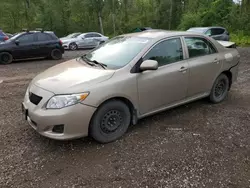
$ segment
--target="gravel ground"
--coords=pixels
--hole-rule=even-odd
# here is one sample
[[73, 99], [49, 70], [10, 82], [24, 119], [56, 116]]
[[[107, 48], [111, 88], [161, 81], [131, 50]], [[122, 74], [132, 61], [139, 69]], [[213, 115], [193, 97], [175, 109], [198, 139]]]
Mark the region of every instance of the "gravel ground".
[[51, 66], [84, 53], [86, 51], [67, 52], [62, 61], [52, 61], [44, 60], [19, 62], [6, 66], [0, 66], [0, 148], [0, 187], [16, 187], [20, 188], [37, 187], [84, 187], [88, 188], [95, 187], [134, 187], [166, 187], [170, 188], [191, 187], [240, 188], [250, 187], [250, 74], [250, 48], [239, 48], [242, 58], [238, 82], [234, 85], [226, 101], [217, 105], [209, 104], [205, 99], [143, 119], [135, 126], [131, 127], [127, 134], [121, 139], [113, 143], [102, 145], [98, 144], [90, 138], [86, 138], [72, 141], [58, 141], [50, 140], [39, 135], [23, 121], [20, 106], [28, 83], [34, 75]]

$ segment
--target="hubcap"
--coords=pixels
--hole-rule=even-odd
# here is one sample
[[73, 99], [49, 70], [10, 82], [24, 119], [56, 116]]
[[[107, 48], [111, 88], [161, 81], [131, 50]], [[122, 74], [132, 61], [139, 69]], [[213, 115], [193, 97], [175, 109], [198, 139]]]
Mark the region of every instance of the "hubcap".
[[60, 56], [60, 52], [57, 50], [54, 51], [54, 56], [57, 58], [61, 57]]
[[77, 48], [76, 44], [71, 44], [70, 47], [70, 49], [75, 50]]
[[9, 56], [7, 55], [3, 55], [1, 58], [2, 62], [8, 62], [9, 60]]
[[220, 98], [222, 96], [223, 96], [224, 93], [226, 88], [226, 84], [225, 80], [220, 80], [217, 84], [215, 88], [215, 97]]
[[101, 122], [101, 129], [103, 132], [109, 134], [107, 133], [112, 133], [116, 131], [122, 124], [123, 119], [121, 113], [117, 110], [112, 110], [108, 112], [104, 115], [104, 116]]

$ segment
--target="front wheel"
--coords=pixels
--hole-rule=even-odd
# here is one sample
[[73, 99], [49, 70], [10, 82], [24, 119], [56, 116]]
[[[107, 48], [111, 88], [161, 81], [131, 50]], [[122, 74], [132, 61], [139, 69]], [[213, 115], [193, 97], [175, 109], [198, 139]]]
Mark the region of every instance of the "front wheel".
[[75, 43], [70, 43], [69, 45], [69, 49], [74, 51], [75, 50], [79, 49], [78, 48], [78, 45]]
[[216, 79], [210, 94], [210, 98], [209, 96], [211, 102], [215, 103], [219, 103], [223, 101], [227, 96], [229, 90], [229, 86], [230, 84], [228, 76], [224, 74], [222, 74]]
[[10, 53], [6, 52], [2, 52], [1, 54], [0, 52], [0, 64], [9, 64], [13, 61], [13, 57]]
[[115, 100], [114, 100], [106, 103], [105, 103], [99, 107], [97, 111], [94, 115], [91, 121], [90, 128], [90, 135], [97, 141], [101, 143], [106, 143], [114, 141], [121, 137], [123, 135], [124, 135], [130, 125], [131, 115], [130, 111], [127, 105], [121, 101]]

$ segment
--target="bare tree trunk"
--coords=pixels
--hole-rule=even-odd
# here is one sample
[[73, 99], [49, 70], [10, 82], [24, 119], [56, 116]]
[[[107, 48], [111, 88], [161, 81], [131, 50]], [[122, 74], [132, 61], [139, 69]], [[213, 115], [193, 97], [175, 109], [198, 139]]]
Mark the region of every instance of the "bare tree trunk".
[[104, 34], [103, 25], [102, 20], [101, 11], [98, 11], [98, 19], [101, 33]]
[[28, 28], [29, 30], [30, 24], [29, 12], [30, 6], [30, 0], [25, 0], [25, 15]]
[[113, 29], [113, 34], [115, 35], [116, 34], [116, 30], [115, 19], [115, 13], [114, 0], [112, 0], [112, 15]]
[[169, 31], [171, 29], [172, 21], [173, 5], [173, 0], [171, 0], [170, 3], [171, 3], [170, 7], [169, 18]]

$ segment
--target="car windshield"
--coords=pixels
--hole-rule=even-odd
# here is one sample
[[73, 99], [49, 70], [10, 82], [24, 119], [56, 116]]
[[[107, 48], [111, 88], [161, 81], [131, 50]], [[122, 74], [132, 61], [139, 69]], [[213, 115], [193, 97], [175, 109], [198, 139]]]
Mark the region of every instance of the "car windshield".
[[188, 30], [187, 31], [201, 33], [206, 33], [204, 32], [208, 29], [204, 28], [191, 28]]
[[92, 61], [96, 61], [103, 64], [107, 65], [107, 68], [112, 69], [118, 69], [125, 66], [149, 43], [150, 39], [148, 38], [136, 37], [132, 37], [120, 36], [112, 39], [90, 52], [85, 56], [88, 60]]
[[23, 34], [24, 33], [18, 33], [16, 34], [12, 37], [8, 40], [16, 40], [19, 36]]
[[75, 38], [81, 34], [79, 33], [75, 33], [68, 35], [67, 38]]

